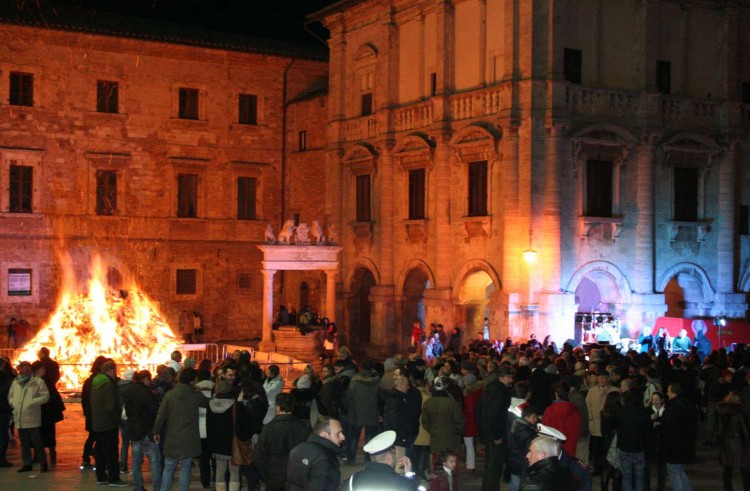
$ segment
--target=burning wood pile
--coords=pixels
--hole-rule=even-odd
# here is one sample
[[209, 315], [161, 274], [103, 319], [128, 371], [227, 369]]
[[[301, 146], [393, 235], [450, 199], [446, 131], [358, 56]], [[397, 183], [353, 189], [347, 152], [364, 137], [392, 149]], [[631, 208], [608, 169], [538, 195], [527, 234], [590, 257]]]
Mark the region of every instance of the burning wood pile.
[[61, 378], [59, 386], [61, 390], [79, 390], [90, 372], [91, 365], [96, 357], [101, 355], [113, 358], [118, 365], [139, 368], [167, 362], [171, 352], [179, 348], [180, 343], [154, 303], [133, 283], [125, 289], [113, 289], [106, 281], [106, 270], [97, 256], [91, 266], [91, 278], [81, 292], [68, 287], [63, 291], [58, 305], [46, 325], [41, 328], [34, 338], [23, 346], [17, 360], [35, 360], [37, 351], [43, 346], [49, 348], [51, 357], [61, 364]]

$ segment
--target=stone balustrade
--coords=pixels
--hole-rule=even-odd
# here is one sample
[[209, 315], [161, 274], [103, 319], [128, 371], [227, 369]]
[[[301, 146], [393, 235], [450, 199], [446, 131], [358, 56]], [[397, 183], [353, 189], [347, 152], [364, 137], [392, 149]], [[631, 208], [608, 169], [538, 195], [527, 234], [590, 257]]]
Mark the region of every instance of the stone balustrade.
[[375, 137], [378, 133], [378, 123], [376, 114], [349, 120], [343, 122], [343, 140], [347, 142], [363, 140], [369, 139]]
[[639, 112], [641, 103], [637, 93], [590, 88], [577, 85], [568, 86], [566, 97], [566, 109], [572, 115], [581, 115], [599, 118], [610, 118], [614, 117], [618, 119], [635, 117]]
[[453, 121], [458, 121], [466, 119], [491, 115], [500, 113], [501, 107], [501, 93], [505, 86], [496, 86], [491, 88], [455, 95], [450, 98], [450, 107], [451, 111], [450, 116]]
[[690, 98], [671, 96], [662, 96], [661, 101], [661, 116], [664, 124], [678, 124], [690, 126], [707, 126], [712, 127], [719, 125], [719, 118], [721, 111], [721, 104], [717, 101], [702, 100]]
[[432, 100], [420, 103], [411, 105], [404, 107], [398, 108], [393, 111], [393, 116], [394, 128], [396, 132], [403, 131], [412, 130], [428, 126], [433, 122], [434, 114], [434, 106]]

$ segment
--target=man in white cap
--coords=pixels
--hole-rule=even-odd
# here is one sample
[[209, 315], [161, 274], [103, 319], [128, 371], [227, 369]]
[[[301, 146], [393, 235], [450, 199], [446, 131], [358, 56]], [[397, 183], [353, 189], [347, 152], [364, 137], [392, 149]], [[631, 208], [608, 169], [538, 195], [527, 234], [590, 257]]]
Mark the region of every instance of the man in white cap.
[[561, 444], [566, 441], [566, 436], [560, 431], [550, 426], [539, 423], [537, 427], [540, 436], [545, 436], [553, 439], [559, 444], [558, 461], [559, 467], [569, 473], [578, 485], [577, 489], [581, 491], [592, 491], [593, 487], [592, 482], [591, 475], [587, 466], [577, 458], [566, 453]]
[[[392, 491], [414, 491], [419, 489], [419, 480], [413, 472], [410, 459], [406, 455], [396, 460], [396, 453], [394, 445], [396, 440], [396, 431], [389, 430], [379, 434], [368, 442], [363, 449], [369, 455], [371, 460], [365, 463], [364, 470], [357, 472], [346, 481], [341, 488], [345, 490], [369, 490], [380, 489]], [[395, 471], [394, 467], [403, 468], [405, 474], [402, 476]]]

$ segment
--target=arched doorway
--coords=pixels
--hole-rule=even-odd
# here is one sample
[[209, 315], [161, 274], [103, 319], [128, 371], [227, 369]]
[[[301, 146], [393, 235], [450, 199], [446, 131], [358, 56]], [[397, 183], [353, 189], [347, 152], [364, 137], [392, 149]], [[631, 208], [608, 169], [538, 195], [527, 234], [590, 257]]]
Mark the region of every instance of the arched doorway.
[[[599, 326], [608, 321], [616, 321], [614, 325], [621, 328], [619, 332], [620, 337], [630, 335], [628, 328], [624, 326], [629, 305], [629, 298], [623, 298], [622, 292], [630, 292], [627, 281], [620, 271], [607, 263], [600, 266], [591, 267], [580, 275], [575, 291], [575, 300], [578, 313], [587, 313], [588, 315], [576, 316], [576, 321], [573, 332], [565, 332], [563, 337], [573, 339], [577, 341], [583, 340], [583, 331], [593, 327], [592, 322]], [[596, 314], [611, 314], [611, 317]]]
[[349, 301], [349, 340], [344, 340], [357, 355], [365, 352], [370, 343], [371, 337], [371, 313], [370, 292], [372, 287], [376, 285], [375, 279], [371, 271], [366, 268], [359, 268], [354, 274], [351, 287], [351, 293]]
[[474, 338], [477, 333], [482, 331], [485, 318], [490, 318], [489, 305], [489, 296], [495, 289], [494, 283], [490, 275], [481, 269], [470, 273], [465, 277], [459, 292], [459, 302], [458, 311], [456, 317], [458, 326], [462, 323], [465, 325], [464, 334], [464, 339], [467, 341]]
[[704, 301], [702, 286], [697, 278], [687, 273], [680, 273], [668, 282], [664, 290], [665, 302], [668, 308], [665, 315], [668, 317], [689, 318], [694, 317], [695, 312], [692, 311], [701, 309], [701, 305]]
[[426, 272], [418, 268], [409, 271], [404, 281], [403, 294], [403, 306], [401, 320], [401, 332], [388, 333], [388, 337], [393, 337], [393, 343], [389, 343], [398, 349], [402, 349], [409, 346], [412, 327], [414, 321], [419, 318], [426, 330], [430, 327], [425, 325], [424, 291], [430, 287], [429, 277]]

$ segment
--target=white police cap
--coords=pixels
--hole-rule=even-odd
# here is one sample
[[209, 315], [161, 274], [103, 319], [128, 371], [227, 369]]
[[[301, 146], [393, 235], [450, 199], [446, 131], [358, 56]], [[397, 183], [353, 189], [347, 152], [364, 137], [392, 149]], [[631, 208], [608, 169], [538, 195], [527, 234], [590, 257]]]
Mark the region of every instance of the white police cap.
[[548, 436], [558, 441], [562, 442], [566, 442], [566, 437], [563, 433], [556, 429], [550, 426], [544, 425], [540, 423], [536, 426], [540, 435]]
[[363, 450], [370, 455], [376, 455], [391, 449], [395, 443], [396, 437], [396, 431], [389, 430], [379, 434], [373, 438], [366, 444], [364, 445]]

